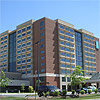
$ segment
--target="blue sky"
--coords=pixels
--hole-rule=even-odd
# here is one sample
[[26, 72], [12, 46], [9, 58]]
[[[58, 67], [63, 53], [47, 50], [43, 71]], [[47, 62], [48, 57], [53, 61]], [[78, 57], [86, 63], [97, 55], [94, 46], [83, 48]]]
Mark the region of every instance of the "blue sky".
[[94, 33], [94, 35], [100, 38], [100, 1], [98, 0], [0, 0], [0, 33], [1, 33], [7, 30], [12, 30], [16, 29], [16, 26], [22, 23], [31, 19], [37, 20], [43, 17], [47, 17], [53, 20], [58, 19], [64, 20], [65, 21], [74, 25], [76, 29], [78, 29], [82, 28], [87, 30], [93, 33]]

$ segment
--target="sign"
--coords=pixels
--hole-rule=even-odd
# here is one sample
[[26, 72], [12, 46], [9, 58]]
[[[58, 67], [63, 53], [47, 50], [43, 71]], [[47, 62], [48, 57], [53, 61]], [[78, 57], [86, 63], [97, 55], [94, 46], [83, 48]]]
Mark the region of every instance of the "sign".
[[96, 49], [99, 49], [99, 42], [97, 41], [95, 41], [96, 45]]

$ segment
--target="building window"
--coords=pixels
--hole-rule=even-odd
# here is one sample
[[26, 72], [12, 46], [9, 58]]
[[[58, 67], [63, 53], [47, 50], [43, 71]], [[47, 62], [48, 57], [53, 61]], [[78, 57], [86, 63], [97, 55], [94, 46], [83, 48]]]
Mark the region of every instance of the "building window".
[[44, 52], [44, 51], [40, 51], [42, 55]]
[[25, 47], [26, 45], [27, 44], [22, 44], [22, 47]]
[[17, 38], [21, 38], [21, 35], [18, 35]]
[[26, 60], [23, 60], [22, 63], [26, 63]]
[[31, 38], [32, 37], [27, 37], [27, 40], [30, 40]]
[[26, 66], [22, 66], [23, 69], [27, 67]]
[[69, 28], [67, 27], [65, 27], [65, 30], [69, 31]]
[[69, 77], [67, 77], [67, 82], [70, 82], [71, 81]]
[[70, 70], [65, 71], [68, 73], [66, 74], [70, 74]]
[[64, 41], [60, 41], [60, 44], [64, 45]]
[[31, 31], [29, 31], [28, 30], [27, 35], [31, 34]]
[[61, 39], [65, 39], [63, 38], [65, 37], [60, 35], [59, 38]]
[[22, 55], [22, 58], [25, 58], [26, 56], [27, 55]]
[[17, 43], [21, 43], [21, 40], [18, 40]]
[[66, 82], [66, 78], [64, 77], [62, 77], [62, 82]]
[[23, 33], [22, 36], [25, 36], [26, 34], [27, 33]]
[[65, 70], [62, 69], [61, 72], [61, 74], [65, 74]]
[[65, 67], [65, 64], [60, 64], [60, 67]]
[[27, 48], [27, 51], [30, 51], [31, 49], [32, 48]]
[[65, 48], [64, 47], [60, 47], [60, 50], [65, 50]]
[[18, 34], [21, 33], [21, 30], [18, 30], [17, 32]]
[[24, 28], [23, 27], [22, 32], [26, 31], [26, 28]]
[[45, 69], [43, 68], [42, 67], [41, 72], [45, 72]]
[[17, 59], [20, 59], [21, 57], [22, 56], [17, 56]]
[[70, 49], [68, 48], [66, 48], [66, 51], [70, 51]]
[[44, 21], [42, 21], [41, 23], [40, 21], [40, 26], [43, 26], [44, 25]]
[[18, 61], [17, 64], [21, 64], [21, 61]]
[[44, 30], [44, 27], [41, 27], [40, 30]]
[[31, 45], [31, 42], [29, 42], [28, 41], [27, 46]]
[[45, 40], [43, 39], [39, 40], [42, 42]]
[[71, 30], [69, 31], [73, 33], [74, 32], [73, 29], [69, 29]]
[[63, 34], [65, 34], [63, 33], [65, 32], [60, 30], [60, 33]]
[[43, 48], [44, 46], [44, 44], [40, 45], [40, 48]]
[[31, 55], [31, 53], [29, 53], [28, 52], [27, 57], [30, 57]]
[[65, 58], [60, 58], [60, 62], [61, 61], [65, 62]]
[[40, 81], [43, 83], [45, 81], [45, 77], [40, 77]]
[[73, 34], [70, 34], [71, 37], [73, 37]]
[[27, 49], [22, 49], [22, 52], [25, 52], [26, 50]]
[[31, 68], [31, 65], [27, 65], [27, 68]]
[[31, 62], [31, 59], [28, 59], [27, 62]]
[[67, 68], [70, 68], [70, 65], [66, 65]]
[[23, 70], [22, 74], [26, 74], [25, 70], [24, 72]]
[[31, 71], [27, 71], [27, 74], [31, 74]]
[[44, 60], [44, 56], [43, 57], [42, 55], [41, 60]]
[[41, 66], [44, 66], [46, 64], [43, 62], [42, 61]]
[[67, 55], [65, 56], [70, 57], [70, 54], [68, 53], [65, 54]]
[[73, 65], [71, 65], [71, 68], [75, 68], [75, 66]]
[[65, 53], [63, 52], [60, 53], [61, 56], [65, 56]]
[[40, 33], [40, 36], [44, 36], [44, 33]]
[[17, 67], [17, 69], [21, 69], [21, 67]]
[[64, 26], [63, 25], [59, 25], [60, 28], [63, 29], [64, 29]]
[[25, 42], [26, 39], [24, 39], [26, 38], [22, 39], [22, 42]]
[[70, 59], [66, 59], [66, 62], [70, 63]]
[[29, 26], [28, 25], [27, 30], [31, 29], [31, 26]]

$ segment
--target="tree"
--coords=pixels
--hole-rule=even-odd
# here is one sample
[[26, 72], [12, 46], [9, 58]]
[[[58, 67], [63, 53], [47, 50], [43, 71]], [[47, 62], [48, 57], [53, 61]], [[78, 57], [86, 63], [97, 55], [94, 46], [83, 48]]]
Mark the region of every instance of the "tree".
[[[83, 72], [85, 71], [81, 69], [81, 66], [77, 65], [79, 66], [76, 66], [74, 70], [69, 76], [71, 82], [71, 86], [75, 86], [79, 85], [79, 87], [81, 87], [83, 82], [84, 84], [86, 79], [86, 78], [83, 77]], [[66, 74], [65, 77], [67, 76]]]
[[23, 84], [25, 83], [21, 84], [21, 89], [24, 93], [25, 88], [25, 84]]
[[33, 91], [33, 87], [32, 86], [28, 86], [30, 87], [28, 88], [30, 93], [34, 92]]
[[[5, 87], [7, 86], [9, 81], [10, 81], [8, 77], [7, 79], [5, 76], [5, 74], [1, 69], [0, 81], [0, 87]], [[0, 89], [1, 92], [1, 88]]]

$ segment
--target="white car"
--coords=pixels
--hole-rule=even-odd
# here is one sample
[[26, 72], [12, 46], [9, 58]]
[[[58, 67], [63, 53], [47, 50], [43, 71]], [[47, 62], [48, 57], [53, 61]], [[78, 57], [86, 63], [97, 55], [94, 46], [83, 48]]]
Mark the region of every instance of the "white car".
[[91, 89], [93, 91], [97, 88], [94, 86], [88, 86], [88, 89]]

